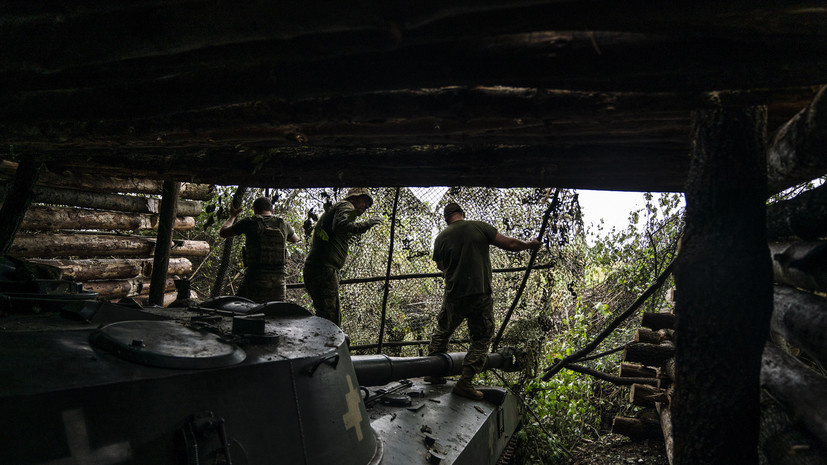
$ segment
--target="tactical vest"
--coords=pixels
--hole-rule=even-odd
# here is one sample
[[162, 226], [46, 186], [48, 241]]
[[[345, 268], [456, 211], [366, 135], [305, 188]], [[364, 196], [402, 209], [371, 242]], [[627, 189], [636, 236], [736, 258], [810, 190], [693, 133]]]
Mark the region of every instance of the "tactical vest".
[[256, 233], [258, 237], [258, 241], [247, 241], [245, 249], [245, 263], [247, 267], [282, 271], [285, 265], [286, 250], [285, 245], [284, 223], [283, 219], [273, 216], [266, 216], [257, 215], [253, 217], [257, 226]]

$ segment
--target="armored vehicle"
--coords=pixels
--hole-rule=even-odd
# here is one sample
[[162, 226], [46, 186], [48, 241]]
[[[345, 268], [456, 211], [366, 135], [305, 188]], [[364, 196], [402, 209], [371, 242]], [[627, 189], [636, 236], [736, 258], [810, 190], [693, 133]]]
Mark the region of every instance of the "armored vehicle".
[[[5, 434], [0, 435], [0, 462], [7, 464], [341, 464], [345, 465], [438, 463], [453, 464], [496, 464], [518, 428], [520, 421], [515, 397], [498, 388], [484, 388], [486, 400], [475, 402], [449, 393], [453, 384], [426, 385], [419, 376], [459, 374], [464, 354], [456, 353], [428, 357], [394, 358], [382, 355], [350, 356], [344, 333], [335, 325], [287, 301], [258, 304], [237, 297], [221, 297], [181, 307], [143, 308], [136, 304], [99, 302], [93, 294], [54, 285], [51, 295], [43, 292], [46, 283], [14, 273], [0, 273], [4, 314], [0, 319], [0, 419]], [[513, 369], [513, 357], [507, 351], [489, 354], [487, 367]]]

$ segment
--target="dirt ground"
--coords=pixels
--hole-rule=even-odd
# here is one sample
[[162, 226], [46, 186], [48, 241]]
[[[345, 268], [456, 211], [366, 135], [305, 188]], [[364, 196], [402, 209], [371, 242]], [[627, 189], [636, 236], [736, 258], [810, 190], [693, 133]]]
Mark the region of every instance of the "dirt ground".
[[574, 458], [573, 465], [613, 465], [634, 464], [657, 465], [669, 465], [663, 442], [648, 440], [633, 442], [626, 437], [614, 434], [607, 434], [596, 440], [584, 440], [575, 450], [571, 451]]

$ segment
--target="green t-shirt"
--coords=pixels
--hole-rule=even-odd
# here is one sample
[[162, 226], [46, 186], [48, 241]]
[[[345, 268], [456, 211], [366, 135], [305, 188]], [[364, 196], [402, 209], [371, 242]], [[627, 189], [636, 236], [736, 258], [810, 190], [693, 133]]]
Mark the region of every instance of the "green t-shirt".
[[492, 274], [489, 250], [489, 245], [493, 243], [497, 233], [497, 229], [486, 223], [479, 221], [459, 220], [452, 223], [439, 233], [434, 244], [433, 260], [442, 263], [445, 273], [446, 295], [452, 298], [457, 298], [477, 294], [491, 294], [491, 280]]

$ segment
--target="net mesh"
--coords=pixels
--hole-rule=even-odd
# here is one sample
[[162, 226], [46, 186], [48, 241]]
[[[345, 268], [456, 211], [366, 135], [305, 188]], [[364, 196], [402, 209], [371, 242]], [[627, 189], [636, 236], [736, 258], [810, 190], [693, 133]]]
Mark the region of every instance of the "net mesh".
[[[491, 223], [502, 234], [526, 240], [538, 237], [544, 212], [554, 196], [554, 189], [458, 187], [404, 188], [371, 188], [374, 203], [359, 220], [377, 216], [384, 222], [352, 240], [347, 260], [340, 272], [340, 298], [342, 314], [342, 329], [350, 336], [352, 347], [378, 344], [381, 335], [384, 353], [403, 356], [420, 354], [424, 347], [420, 344], [395, 345], [403, 341], [423, 341], [429, 338], [441, 305], [444, 284], [432, 256], [433, 240], [445, 225], [441, 210], [448, 202], [457, 202], [464, 208], [467, 218]], [[571, 191], [559, 192], [559, 207], [552, 216], [542, 241], [545, 246], [539, 252], [522, 296], [512, 315], [512, 321], [541, 318], [572, 299], [565, 284], [578, 265], [567, 250], [568, 240], [582, 230], [576, 198]], [[255, 197], [265, 196], [274, 201], [275, 213], [286, 219], [300, 237], [299, 243], [288, 244], [287, 280], [288, 288], [287, 299], [312, 310], [312, 302], [302, 286], [302, 267], [310, 247], [311, 229], [323, 211], [345, 195], [346, 189], [257, 189], [246, 192], [244, 204], [248, 209]], [[514, 253], [491, 247], [492, 266], [495, 270], [492, 282], [496, 320], [499, 327], [521, 284], [530, 256], [530, 251]], [[226, 218], [225, 211], [235, 188], [223, 188], [203, 218], [199, 218], [202, 239], [210, 240], [209, 229], [218, 227]], [[194, 289], [202, 296], [208, 296], [223, 243], [213, 240], [213, 250], [192, 277]], [[239, 254], [245, 240], [238, 238], [233, 243], [234, 250], [223, 295], [234, 294], [244, 273]], [[454, 336], [460, 340], [467, 340], [467, 328], [463, 324]], [[464, 350], [466, 346], [460, 343], [450, 350]]]

